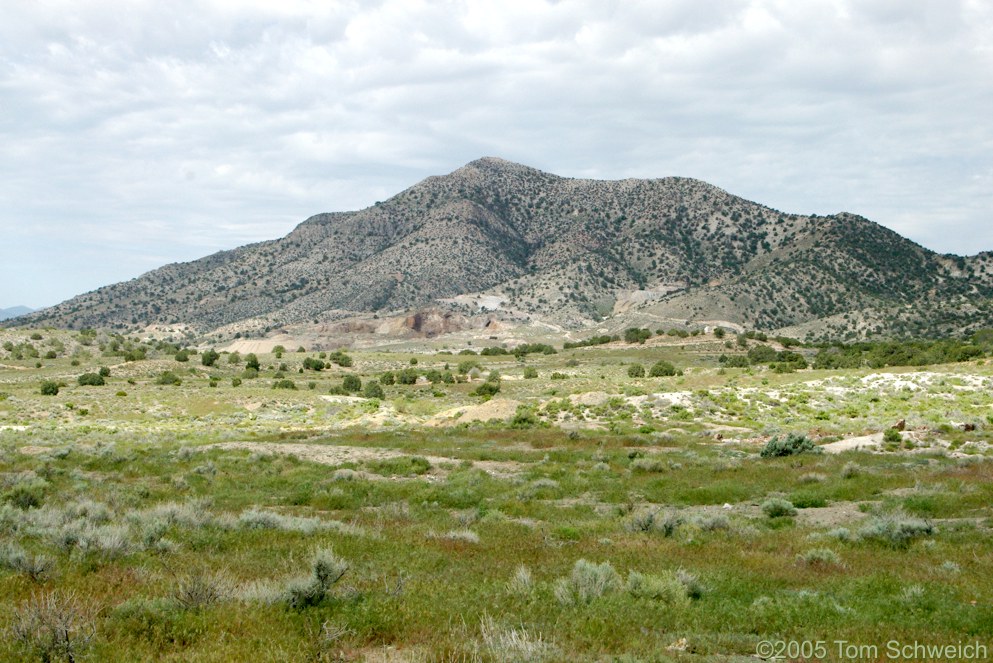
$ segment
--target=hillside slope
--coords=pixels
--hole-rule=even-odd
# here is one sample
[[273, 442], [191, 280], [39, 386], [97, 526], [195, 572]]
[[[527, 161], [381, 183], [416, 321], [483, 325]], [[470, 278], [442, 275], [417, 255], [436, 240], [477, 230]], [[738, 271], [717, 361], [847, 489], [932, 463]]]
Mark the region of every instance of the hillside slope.
[[381, 203], [361, 211], [315, 215], [281, 239], [246, 246], [187, 263], [167, 265], [128, 282], [108, 286], [22, 318], [17, 323], [80, 327], [140, 328], [150, 324], [186, 324], [201, 332], [228, 326], [263, 331], [280, 325], [341, 319], [360, 312], [403, 312], [469, 294], [487, 295], [511, 313], [578, 328], [634, 309], [678, 319], [721, 319], [769, 330], [791, 329], [816, 336], [848, 326], [862, 334], [929, 334], [988, 325], [993, 321], [993, 260], [988, 253], [970, 258], [938, 255], [868, 220], [847, 213], [824, 217], [787, 214], [736, 197], [703, 182], [684, 178], [602, 181], [563, 178], [495, 158], [482, 158], [444, 176], [431, 177]]

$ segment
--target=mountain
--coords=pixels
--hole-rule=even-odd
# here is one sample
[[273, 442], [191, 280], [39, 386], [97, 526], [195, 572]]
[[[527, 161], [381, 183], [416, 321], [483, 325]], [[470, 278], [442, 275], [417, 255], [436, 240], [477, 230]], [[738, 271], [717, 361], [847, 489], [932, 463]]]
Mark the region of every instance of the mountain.
[[495, 158], [482, 158], [444, 176], [431, 177], [381, 203], [360, 211], [318, 214], [303, 222], [285, 237], [222, 252], [188, 263], [166, 265], [133, 280], [105, 287], [19, 319], [20, 324], [136, 329], [151, 324], [185, 324], [197, 331], [258, 332], [289, 324], [326, 322], [374, 312], [401, 312], [440, 306], [468, 315], [483, 301], [520, 320], [538, 319], [577, 329], [615, 316], [728, 321], [763, 330], [784, 331], [814, 337], [838, 334], [917, 335], [959, 332], [993, 324], [993, 253], [964, 258], [936, 254], [865, 218], [845, 213], [828, 216], [789, 215], [740, 198], [701, 181], [677, 177], [607, 181], [564, 178]]
[[24, 306], [15, 306], [15, 307], [0, 309], [0, 321], [6, 320], [30, 313], [34, 310]]

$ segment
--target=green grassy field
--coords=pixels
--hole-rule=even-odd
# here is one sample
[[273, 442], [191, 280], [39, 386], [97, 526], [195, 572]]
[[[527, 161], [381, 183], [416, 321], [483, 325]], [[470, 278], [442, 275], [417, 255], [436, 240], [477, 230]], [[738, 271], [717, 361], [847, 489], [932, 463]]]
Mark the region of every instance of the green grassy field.
[[[740, 350], [709, 336], [601, 346], [527, 357], [365, 351], [349, 353], [353, 365], [310, 370], [302, 362], [321, 358], [308, 351], [261, 355], [258, 375], [246, 371], [245, 358], [222, 353], [212, 367], [198, 353], [178, 362], [173, 348], [51, 330], [0, 330], [0, 402], [0, 658], [4, 660], [401, 661], [753, 660], [769, 640], [789, 659], [887, 660], [887, 643], [993, 644], [993, 448], [993, 368], [981, 360], [941, 366], [776, 373], [763, 367], [722, 369], [719, 355]], [[382, 384], [382, 399], [341, 392], [346, 375], [367, 384], [406, 370], [421, 377], [415, 384]], [[814, 442], [814, 451], [778, 457], [762, 456], [768, 442], [798, 432]], [[648, 369], [663, 359], [682, 375], [629, 378], [632, 363]], [[80, 386], [78, 376], [109, 368], [102, 386]], [[821, 654], [787, 649], [823, 641]], [[491, 376], [498, 393], [474, 396]], [[145, 358], [123, 359], [128, 349], [146, 347]], [[477, 362], [466, 382], [459, 362]], [[844, 451], [852, 437], [870, 448]], [[41, 394], [45, 382], [55, 384], [58, 394]]]

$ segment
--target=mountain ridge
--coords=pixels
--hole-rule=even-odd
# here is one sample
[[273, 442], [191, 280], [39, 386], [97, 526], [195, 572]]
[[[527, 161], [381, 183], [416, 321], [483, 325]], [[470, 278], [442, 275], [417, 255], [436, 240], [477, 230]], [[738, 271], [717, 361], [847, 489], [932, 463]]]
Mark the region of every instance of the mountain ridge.
[[30, 313], [35, 310], [22, 305], [15, 306], [6, 308], [0, 308], [0, 321], [3, 321]]
[[398, 313], [441, 305], [461, 314], [475, 313], [467, 295], [499, 299], [502, 314], [521, 321], [540, 318], [577, 330], [634, 310], [663, 318], [725, 320], [765, 330], [800, 330], [805, 335], [935, 335], [993, 324], [993, 252], [964, 257], [937, 254], [861, 216], [845, 213], [823, 216], [784, 213], [744, 199], [702, 181], [689, 178], [602, 180], [566, 178], [494, 157], [482, 157], [444, 175], [430, 177], [364, 210], [315, 214], [281, 238], [247, 245], [188, 262], [166, 265], [130, 281], [107, 286], [22, 318], [23, 324], [134, 329], [153, 324], [185, 324], [202, 333], [222, 328], [260, 334], [285, 324], [324, 323], [359, 314]]

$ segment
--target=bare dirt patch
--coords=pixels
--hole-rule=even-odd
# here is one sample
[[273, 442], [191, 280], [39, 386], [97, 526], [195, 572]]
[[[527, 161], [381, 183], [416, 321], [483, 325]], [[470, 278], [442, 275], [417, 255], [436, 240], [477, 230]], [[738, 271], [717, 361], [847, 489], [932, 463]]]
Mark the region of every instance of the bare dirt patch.
[[823, 445], [820, 448], [826, 453], [833, 454], [837, 454], [852, 450], [873, 451], [879, 450], [881, 446], [883, 438], [883, 433], [877, 433], [869, 435], [849, 438]]
[[605, 392], [589, 392], [578, 394], [569, 395], [569, 401], [576, 405], [597, 406], [605, 405], [611, 397]]
[[796, 519], [799, 524], [812, 527], [835, 527], [858, 521], [865, 518], [867, 514], [859, 510], [859, 504], [852, 502], [839, 502], [828, 506], [799, 509], [797, 513]]
[[506, 399], [493, 399], [487, 402], [477, 405], [449, 409], [436, 415], [425, 423], [430, 426], [451, 426], [476, 421], [488, 421], [492, 419], [506, 421], [514, 416], [521, 401]]

